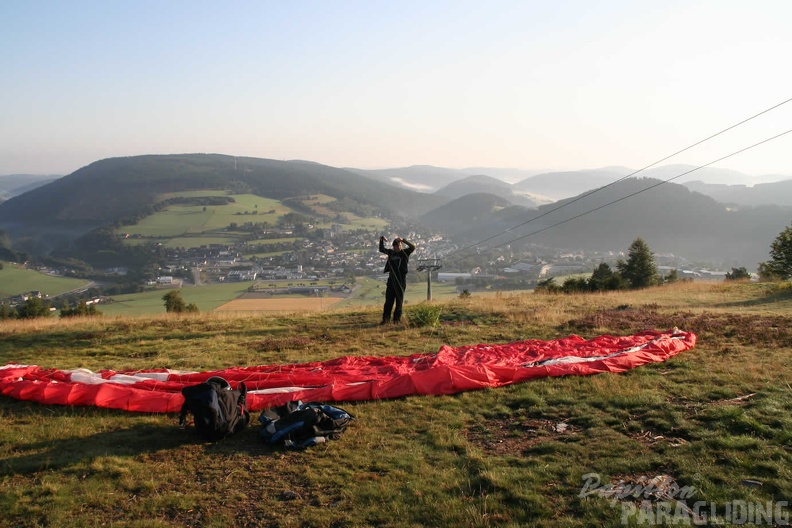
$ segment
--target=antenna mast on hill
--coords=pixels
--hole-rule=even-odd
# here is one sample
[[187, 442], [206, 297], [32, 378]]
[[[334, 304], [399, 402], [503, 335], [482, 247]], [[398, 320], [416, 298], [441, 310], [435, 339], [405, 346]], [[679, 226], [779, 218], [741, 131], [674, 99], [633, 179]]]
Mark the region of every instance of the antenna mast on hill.
[[441, 268], [442, 266], [440, 259], [419, 259], [418, 264], [417, 271], [427, 271], [427, 301], [432, 301], [431, 286], [431, 276], [432, 272], [437, 270]]

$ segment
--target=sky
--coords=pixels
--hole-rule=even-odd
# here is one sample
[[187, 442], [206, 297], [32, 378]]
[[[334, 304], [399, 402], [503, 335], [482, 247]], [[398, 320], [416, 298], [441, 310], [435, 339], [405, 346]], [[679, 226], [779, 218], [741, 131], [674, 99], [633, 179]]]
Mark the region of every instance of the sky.
[[729, 156], [711, 166], [738, 170], [750, 175], [792, 175], [792, 132], [741, 153], [734, 153], [792, 129], [792, 30], [792, 3], [788, 0], [600, 0], [494, 0], [302, 1], [4, 0], [0, 4], [0, 173], [67, 174], [100, 159], [123, 156], [206, 152], [275, 159], [303, 159], [332, 166], [370, 169], [428, 165], [451, 168], [497, 167], [533, 170], [577, 170], [615, 165], [641, 169], [778, 104], [775, 109], [662, 163], [705, 165]]

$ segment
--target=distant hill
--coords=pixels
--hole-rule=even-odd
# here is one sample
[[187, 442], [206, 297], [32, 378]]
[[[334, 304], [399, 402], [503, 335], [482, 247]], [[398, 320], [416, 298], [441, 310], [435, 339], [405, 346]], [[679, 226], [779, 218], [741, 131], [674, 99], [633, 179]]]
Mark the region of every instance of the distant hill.
[[602, 169], [545, 173], [533, 176], [514, 184], [514, 188], [521, 191], [542, 195], [554, 200], [559, 200], [580, 194], [586, 191], [601, 187], [611, 183], [633, 172], [629, 169], [621, 167], [611, 167]]
[[786, 178], [768, 175], [754, 176], [730, 169], [726, 169], [714, 167], [705, 167], [699, 168], [698, 166], [681, 164], [671, 164], [651, 168], [641, 172], [638, 176], [667, 180], [674, 178], [673, 182], [682, 184], [693, 181], [699, 181], [707, 183], [711, 183], [737, 185], [741, 184], [750, 185], [783, 179]]
[[531, 170], [508, 168], [484, 167], [472, 167], [461, 169], [462, 172], [472, 175], [480, 174], [489, 176], [511, 184], [518, 182], [535, 175], [548, 172], [544, 170]]
[[458, 169], [452, 169], [423, 165], [416, 165], [411, 167], [371, 170], [350, 168], [345, 169], [395, 186], [423, 192], [432, 193], [448, 185], [471, 176], [480, 175], [488, 176], [508, 184], [525, 179], [542, 171], [504, 168], [481, 167]]
[[[723, 185], [750, 187], [792, 179], [788, 176], [771, 175], [753, 176], [735, 170], [679, 164], [670, 164], [652, 168], [636, 173], [636, 169], [619, 166], [613, 166], [573, 171], [546, 172], [516, 169], [484, 167], [453, 169], [419, 165], [402, 168], [374, 170], [345, 169], [395, 187], [427, 193], [449, 194], [456, 197], [463, 195], [466, 189], [463, 182], [472, 176], [485, 176], [511, 186], [511, 199], [519, 195], [530, 204], [545, 204], [572, 197], [615, 182], [626, 176], [633, 175], [640, 178], [653, 178], [685, 185], [721, 201], [746, 205], [789, 205], [771, 192], [753, 192], [749, 197], [736, 188], [723, 193]], [[487, 188], [475, 185], [470, 187], [470, 192], [492, 192], [499, 195], [507, 196], [503, 186]], [[458, 182], [462, 186], [454, 188]]]
[[775, 205], [792, 206], [792, 178], [787, 180], [770, 183], [757, 184], [751, 187], [744, 185], [731, 185], [706, 183], [699, 181], [688, 182], [684, 185], [692, 190], [709, 196], [722, 203], [743, 206]]
[[[562, 200], [612, 183], [626, 176], [633, 174], [637, 170], [624, 167], [606, 167], [601, 169], [543, 173], [522, 180], [513, 185], [515, 189], [549, 197], [555, 200]], [[780, 176], [774, 177], [769, 175], [756, 177], [732, 170], [709, 167], [700, 168], [692, 165], [673, 164], [650, 168], [633, 175], [638, 178], [654, 178], [675, 183], [688, 185], [691, 189], [698, 190], [717, 199], [720, 198], [714, 191], [711, 195], [706, 185], [725, 184], [752, 185], [785, 178]], [[749, 205], [763, 205], [778, 204], [777, 201], [761, 201], [756, 194], [758, 198]], [[698, 182], [702, 185], [690, 185], [690, 182]]]
[[476, 223], [460, 221], [453, 216], [443, 217], [433, 216], [452, 207], [453, 203], [427, 214], [424, 218], [432, 216], [436, 225], [447, 225], [452, 235], [469, 240], [482, 240], [504, 233], [484, 245], [492, 247], [520, 240], [557, 248], [596, 250], [617, 252], [624, 251], [635, 238], [642, 237], [655, 253], [672, 253], [694, 261], [721, 263], [755, 269], [757, 264], [768, 259], [769, 246], [778, 234], [787, 226], [792, 215], [792, 208], [769, 206], [732, 210], [710, 198], [673, 183], [666, 183], [646, 191], [662, 181], [650, 178], [629, 178], [589, 196], [565, 200], [533, 210], [520, 207], [493, 209], [489, 215], [480, 215]]
[[309, 194], [324, 194], [345, 200], [350, 209], [379, 213], [387, 217], [415, 217], [450, 200], [445, 198], [392, 187], [348, 171], [305, 161], [283, 161], [254, 158], [243, 158], [214, 154], [185, 154], [181, 155], [140, 156], [108, 159], [95, 162], [73, 173], [0, 204], [0, 228], [12, 238], [15, 247], [35, 254], [42, 253], [75, 239], [91, 230], [139, 213], [154, 204], [159, 194], [189, 190], [209, 189], [256, 194], [265, 197], [280, 199]]
[[0, 175], [0, 202], [4, 201], [49, 183], [61, 177], [61, 175], [46, 175], [24, 174], [11, 174], [9, 175]]
[[465, 171], [421, 165], [401, 168], [369, 170], [349, 168], [346, 170], [393, 186], [428, 193], [433, 192], [455, 181], [470, 176]]
[[467, 195], [483, 193], [491, 194], [505, 199], [512, 204], [533, 207], [539, 204], [537, 201], [533, 200], [524, 194], [519, 194], [515, 192], [513, 186], [500, 180], [484, 175], [476, 175], [452, 182], [434, 193], [437, 195], [453, 198], [459, 198]]
[[472, 226], [490, 223], [496, 216], [498, 212], [513, 206], [510, 201], [500, 196], [484, 193], [476, 193], [462, 196], [423, 215], [419, 219], [422, 224], [437, 230], [452, 233], [458, 233], [466, 231], [459, 226]]

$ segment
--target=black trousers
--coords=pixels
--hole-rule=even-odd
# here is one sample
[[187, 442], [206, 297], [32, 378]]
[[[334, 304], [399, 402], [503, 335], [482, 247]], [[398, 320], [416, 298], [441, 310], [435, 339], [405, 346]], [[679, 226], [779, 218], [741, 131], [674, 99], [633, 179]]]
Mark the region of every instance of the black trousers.
[[401, 320], [404, 295], [406, 288], [406, 276], [401, 276], [392, 272], [389, 276], [386, 287], [384, 308], [383, 313], [383, 321], [389, 321], [391, 318], [391, 310], [394, 323]]

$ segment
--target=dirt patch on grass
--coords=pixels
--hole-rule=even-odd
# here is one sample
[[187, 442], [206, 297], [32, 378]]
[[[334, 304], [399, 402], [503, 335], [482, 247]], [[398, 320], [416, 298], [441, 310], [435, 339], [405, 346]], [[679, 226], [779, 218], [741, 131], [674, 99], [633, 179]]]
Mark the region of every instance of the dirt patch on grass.
[[492, 454], [501, 455], [518, 455], [542, 442], [558, 439], [563, 436], [576, 434], [579, 430], [566, 422], [561, 422], [539, 419], [533, 419], [513, 420], [505, 418], [487, 420], [483, 423], [477, 424], [467, 429], [466, 436], [470, 443]]
[[792, 347], [792, 317], [726, 313], [661, 312], [657, 305], [644, 305], [640, 306], [624, 306], [612, 309], [598, 311], [582, 318], [569, 321], [563, 328], [567, 331], [586, 333], [606, 329], [616, 333], [633, 333], [645, 330], [665, 330], [677, 327], [685, 331], [692, 332], [701, 337], [708, 337], [720, 340], [729, 339], [745, 345], [781, 347]]
[[250, 299], [236, 299], [218, 307], [213, 311], [220, 312], [267, 311], [286, 312], [313, 311], [319, 311], [327, 309], [344, 299], [341, 298], [271, 298], [267, 299], [263, 298], [257, 299], [252, 298]]

